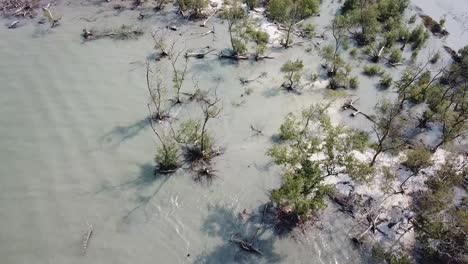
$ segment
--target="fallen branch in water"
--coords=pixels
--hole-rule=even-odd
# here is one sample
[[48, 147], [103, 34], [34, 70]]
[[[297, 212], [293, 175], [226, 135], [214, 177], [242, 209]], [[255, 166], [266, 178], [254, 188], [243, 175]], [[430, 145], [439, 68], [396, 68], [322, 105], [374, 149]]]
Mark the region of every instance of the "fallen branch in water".
[[49, 8], [50, 6], [50, 4], [46, 5], [48, 6], [42, 7], [43, 12], [44, 10], [44, 15], [46, 16], [49, 21], [51, 25], [51, 28], [53, 28], [58, 25], [59, 20], [60, 22], [61, 16], [57, 16], [57, 17], [53, 15]]
[[260, 129], [256, 128], [252, 125], [250, 125], [250, 129], [254, 132], [255, 132], [255, 135], [260, 136], [258, 135], [263, 135], [263, 131]]
[[204, 24], [200, 24], [200, 27], [206, 27], [206, 23], [216, 14], [218, 10], [217, 9], [202, 23]]
[[344, 103], [342, 107], [344, 111], [345, 110], [350, 109], [356, 111], [350, 115], [354, 117], [360, 114], [362, 115], [372, 122], [375, 123], [375, 121], [368, 115], [362, 112], [354, 106], [354, 103], [358, 101], [359, 99], [358, 97], [355, 101], [349, 100], [349, 101]]
[[87, 224], [88, 226], [88, 231], [86, 233], [82, 242], [82, 254], [85, 255], [86, 253], [87, 248], [88, 248], [91, 237], [93, 233], [93, 225]]
[[236, 60], [248, 60], [249, 58], [248, 56], [235, 54], [226, 54], [222, 52], [219, 55], [220, 58], [224, 58]]
[[18, 20], [14, 21], [8, 26], [9, 29], [13, 29], [16, 28], [16, 27], [19, 22]]
[[209, 50], [205, 52], [196, 53], [192, 53], [186, 52], [185, 55], [186, 58], [191, 57], [199, 58], [199, 59], [203, 58], [208, 54], [216, 50], [217, 49], [212, 49], [210, 50]]
[[235, 238], [236, 234], [232, 234], [229, 240], [230, 242], [238, 244], [238, 245], [242, 250], [253, 253], [257, 254], [262, 255], [262, 253], [259, 249], [254, 246], [254, 244], [256, 240], [260, 229], [263, 227], [265, 215], [270, 204], [266, 204], [263, 211], [261, 223], [258, 226], [255, 232], [250, 241], [251, 242], [247, 242], [241, 239], [237, 238]]
[[95, 40], [103, 38], [109, 38], [117, 40], [135, 39], [143, 35], [144, 31], [138, 27], [134, 27], [126, 25], [122, 25], [120, 28], [110, 29], [100, 30], [102, 31], [96, 30], [91, 30], [83, 29], [82, 37], [86, 41]]
[[242, 85], [245, 85], [251, 82], [258, 80], [259, 78], [266, 77], [267, 75], [267, 73], [265, 72], [261, 73], [260, 75], [253, 79], [247, 79], [240, 77], [242, 78], [239, 78], [240, 81]]
[[369, 214], [367, 218], [367, 219], [369, 223], [368, 228], [358, 236], [357, 237], [353, 237], [352, 240], [354, 242], [357, 244], [361, 244], [361, 241], [365, 234], [369, 232], [371, 230], [375, 230], [377, 229], [377, 225], [376, 223], [380, 216], [382, 212], [379, 212], [373, 219]]
[[201, 37], [211, 34], [215, 34], [215, 29], [213, 25], [212, 29], [206, 32], [202, 33], [191, 33], [191, 35], [200, 35], [200, 37]]
[[258, 62], [258, 60], [269, 59], [273, 59], [276, 57], [265, 55], [263, 56], [256, 56], [255, 58]]
[[249, 252], [258, 254], [262, 255], [262, 253], [259, 249], [255, 248], [252, 244], [246, 242], [240, 239], [235, 238], [235, 235], [237, 234], [233, 234], [229, 240], [231, 242], [238, 244], [241, 249], [246, 251]]

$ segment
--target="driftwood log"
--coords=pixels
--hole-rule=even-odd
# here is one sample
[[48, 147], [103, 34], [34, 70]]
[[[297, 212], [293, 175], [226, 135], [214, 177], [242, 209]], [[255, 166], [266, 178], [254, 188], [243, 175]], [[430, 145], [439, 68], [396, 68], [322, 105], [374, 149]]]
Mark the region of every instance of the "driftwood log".
[[208, 54], [216, 50], [217, 49], [213, 49], [209, 50], [205, 52], [194, 53], [186, 52], [184, 56], [187, 58], [190, 57], [194, 57], [199, 59], [203, 58]]
[[206, 27], [206, 23], [217, 13], [218, 9], [217, 9], [205, 20], [204, 21], [201, 25], [200, 23], [200, 27]]
[[82, 254], [85, 255], [86, 253], [87, 248], [88, 248], [91, 237], [93, 233], [93, 225], [87, 224], [88, 225], [88, 229], [83, 238], [82, 245]]
[[239, 77], [239, 81], [240, 81], [242, 85], [245, 85], [252, 82], [257, 80], [263, 77], [266, 77], [268, 73], [264, 72], [262, 73], [258, 76], [252, 79], [240, 78]]
[[9, 29], [13, 29], [16, 28], [19, 22], [19, 20], [15, 20], [17, 21], [14, 21], [9, 25], [8, 26]]
[[219, 55], [220, 58], [224, 58], [236, 60], [248, 60], [249, 58], [248, 56], [236, 54], [227, 54], [223, 52], [222, 51]]
[[255, 135], [259, 136], [263, 135], [263, 131], [262, 130], [255, 127], [254, 128], [254, 124], [253, 126], [251, 123], [250, 128], [255, 134]]

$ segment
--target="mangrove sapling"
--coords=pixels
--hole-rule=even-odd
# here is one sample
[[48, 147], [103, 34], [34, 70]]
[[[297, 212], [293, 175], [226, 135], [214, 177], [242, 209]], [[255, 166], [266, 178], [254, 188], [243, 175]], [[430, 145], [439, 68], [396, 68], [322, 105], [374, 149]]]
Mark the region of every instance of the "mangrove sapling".
[[411, 43], [412, 43], [412, 47], [413, 51], [416, 50], [420, 50], [425, 43], [429, 37], [429, 34], [425, 28], [422, 24], [420, 25], [411, 31], [408, 41]]
[[366, 64], [364, 68], [364, 74], [370, 77], [378, 76], [382, 76], [384, 73], [384, 72], [380, 66], [376, 64]]
[[310, 38], [308, 39], [315, 37], [315, 32], [316, 28], [315, 24], [311, 23], [306, 23], [308, 24], [300, 24], [300, 30], [298, 30], [298, 35], [305, 38]]
[[251, 41], [255, 44], [255, 59], [258, 60], [266, 58], [273, 58], [269, 56], [264, 56], [264, 54], [266, 50], [269, 39], [269, 34], [264, 31], [252, 25], [248, 27], [246, 33], [249, 37]]
[[327, 69], [327, 74], [330, 80], [329, 88], [334, 89], [341, 88], [345, 88], [349, 87], [354, 88], [358, 86], [357, 78], [350, 75], [351, 71], [351, 66], [344, 61], [340, 54], [341, 49], [345, 37], [344, 32], [345, 26], [343, 18], [335, 18], [332, 23], [331, 27], [332, 33], [334, 40], [334, 45], [329, 45], [324, 47], [321, 51], [320, 55], [325, 61], [325, 66], [323, 67]]
[[400, 50], [401, 49], [396, 48], [392, 48], [394, 49], [391, 49], [388, 61], [389, 61], [390, 65], [394, 66], [400, 64], [402, 60], [402, 54]]
[[188, 57], [186, 56], [185, 55], [183, 65], [180, 69], [177, 67], [177, 63], [180, 57], [180, 55], [184, 53], [186, 51], [183, 49], [179, 50], [181, 51], [176, 52], [174, 47], [175, 45], [175, 41], [174, 41], [167, 55], [171, 64], [172, 69], [173, 73], [173, 86], [176, 92], [176, 98], [173, 100], [175, 104], [179, 104], [182, 103], [180, 96], [182, 87], [184, 83], [187, 71], [188, 63]]
[[[179, 146], [174, 138], [166, 136], [162, 132], [158, 132], [156, 128], [152, 118], [149, 118], [150, 125], [160, 144], [161, 145], [157, 148], [157, 152], [154, 158], [156, 164], [155, 173], [159, 173], [166, 174], [175, 172], [180, 166], [179, 159]], [[151, 110], [148, 103], [148, 110], [151, 115]]]
[[401, 110], [399, 107], [398, 103], [393, 103], [387, 100], [384, 100], [376, 105], [376, 116], [372, 119], [376, 121], [371, 125], [377, 139], [377, 141], [374, 146], [375, 153], [370, 163], [370, 166], [374, 166], [377, 158], [380, 154], [386, 151], [393, 150], [397, 150], [404, 146], [405, 142], [401, 140], [404, 138], [404, 120], [401, 116]]
[[338, 49], [336, 45], [334, 47], [330, 45], [328, 45], [323, 48], [320, 53], [321, 57], [325, 60], [325, 64], [323, 67], [327, 70], [327, 74], [331, 79], [330, 83], [332, 84], [333, 82], [332, 88], [336, 86], [334, 84], [335, 82], [333, 78], [336, 74], [338, 70], [345, 66], [345, 62], [344, 61], [338, 53]]
[[381, 77], [381, 78], [379, 82], [380, 87], [385, 88], [383, 89], [388, 89], [392, 84], [393, 83], [393, 79], [391, 75], [387, 73], [384, 73]]
[[338, 18], [334, 18], [332, 22], [331, 28], [334, 41], [334, 46], [327, 46], [322, 50], [321, 55], [323, 59], [325, 59], [328, 70], [328, 76], [331, 77], [335, 76], [339, 69], [345, 65], [344, 61], [340, 56], [340, 49], [343, 42], [344, 34], [344, 26], [343, 21]]
[[356, 76], [352, 76], [354, 77], [349, 78], [349, 87], [352, 89], [357, 89], [359, 86], [359, 78]]
[[215, 98], [208, 98], [202, 101], [201, 102], [201, 108], [204, 116], [201, 129], [200, 141], [199, 145], [199, 149], [202, 159], [209, 160], [213, 157], [217, 155], [208, 141], [209, 141], [207, 134], [207, 128], [206, 126], [209, 120], [217, 117], [223, 109], [219, 106], [220, 100], [215, 94]]
[[231, 6], [223, 8], [222, 15], [227, 21], [229, 35], [231, 47], [231, 54], [227, 54], [221, 53], [221, 57], [236, 59], [248, 59], [243, 55], [247, 52], [246, 41], [246, 36], [244, 32], [247, 26], [245, 18], [246, 16], [244, 9], [240, 5], [239, 0], [234, 0]]
[[168, 44], [167, 46], [166, 37], [166, 31], [161, 32], [163, 33], [158, 33], [158, 31], [156, 31], [152, 33], [152, 36], [155, 42], [155, 46], [154, 47], [159, 53], [160, 57], [165, 57], [169, 55]]
[[423, 146], [419, 145], [414, 148], [410, 150], [408, 150], [406, 154], [407, 158], [402, 164], [411, 171], [411, 174], [401, 183], [399, 187], [400, 191], [395, 192], [399, 194], [404, 194], [404, 187], [408, 180], [415, 176], [419, 174], [420, 171], [424, 169], [433, 165], [432, 157], [432, 153], [427, 149]]
[[169, 118], [169, 116], [164, 109], [163, 105], [165, 100], [165, 96], [166, 90], [161, 80], [158, 76], [157, 81], [156, 88], [153, 88], [151, 83], [150, 76], [151, 71], [150, 67], [149, 62], [147, 62], [146, 77], [147, 88], [150, 96], [152, 105], [153, 105], [154, 111], [151, 111], [150, 104], [148, 104], [150, 111], [150, 119], [156, 120], [161, 122]]
[[222, 109], [219, 105], [221, 100], [215, 95], [214, 99], [207, 97], [199, 101], [200, 106], [203, 114], [203, 119], [200, 121], [189, 120], [181, 124], [180, 128], [176, 136], [177, 142], [185, 144], [185, 152], [186, 160], [192, 164], [192, 168], [197, 168], [210, 165], [209, 163], [213, 157], [221, 154], [220, 150], [215, 150], [213, 147], [213, 140], [207, 128], [207, 123], [212, 119], [217, 117], [220, 113]]
[[288, 60], [281, 68], [281, 72], [285, 74], [286, 83], [285, 81], [281, 86], [287, 89], [287, 91], [297, 91], [296, 87], [301, 78], [302, 71], [304, 67], [302, 60], [298, 59], [294, 61]]

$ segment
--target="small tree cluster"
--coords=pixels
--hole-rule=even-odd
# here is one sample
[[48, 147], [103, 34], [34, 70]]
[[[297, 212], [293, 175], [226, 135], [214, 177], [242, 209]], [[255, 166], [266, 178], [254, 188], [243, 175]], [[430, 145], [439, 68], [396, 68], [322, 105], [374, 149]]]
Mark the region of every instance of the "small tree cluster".
[[286, 82], [281, 86], [285, 87], [288, 91], [292, 91], [296, 90], [296, 87], [301, 78], [302, 71], [304, 66], [302, 60], [298, 59], [294, 60], [296, 61], [289, 60], [284, 64], [282, 65], [281, 70], [285, 75]]
[[282, 185], [271, 192], [271, 199], [276, 205], [282, 220], [286, 220], [286, 224], [296, 224], [307, 220], [320, 209], [326, 206], [325, 197], [333, 190], [333, 186], [323, 183], [327, 177], [347, 174], [353, 179], [362, 181], [367, 180], [372, 171], [368, 165], [356, 159], [353, 154], [353, 150], [362, 150], [367, 144], [367, 138], [366, 134], [339, 126], [332, 125], [324, 106], [316, 105], [304, 111], [299, 117], [293, 114], [289, 114], [281, 126], [279, 135], [281, 143], [273, 146], [268, 152], [277, 164], [285, 167], [285, 172], [282, 177]]
[[425, 192], [416, 199], [415, 210], [418, 212], [414, 224], [419, 247], [422, 251], [421, 258], [428, 263], [465, 263], [467, 259], [466, 256], [466, 234], [468, 230], [468, 215], [467, 202], [466, 197], [460, 201], [455, 200], [455, 188], [463, 182], [463, 178], [467, 176], [467, 168], [463, 165], [461, 166], [452, 160], [446, 163], [437, 171], [431, 175], [426, 183], [428, 188]]
[[398, 104], [384, 99], [383, 101], [376, 105], [376, 114], [373, 118], [374, 122], [372, 126], [376, 138], [376, 142], [373, 146], [375, 152], [370, 164], [370, 166], [374, 166], [378, 156], [385, 151], [393, 151], [401, 149], [405, 144], [404, 126], [405, 120], [401, 116], [401, 111]]
[[331, 28], [334, 41], [334, 45], [325, 46], [322, 50], [320, 54], [325, 61], [327, 70], [327, 74], [330, 79], [329, 87], [332, 89], [343, 88], [351, 87], [349, 88], [355, 88], [358, 86], [358, 82], [357, 78], [350, 75], [351, 69], [350, 65], [345, 62], [341, 55], [341, 51], [342, 47], [345, 37], [344, 33], [345, 27], [345, 21], [341, 18], [335, 18], [332, 22]]
[[293, 41], [292, 37], [292, 33], [294, 32], [296, 24], [301, 20], [310, 16], [318, 12], [319, 4], [319, 0], [272, 0], [268, 2], [267, 9], [269, 17], [276, 22], [280, 23], [284, 26], [286, 30], [286, 34], [285, 38], [282, 42], [283, 46], [287, 48], [291, 46]]
[[177, 0], [177, 4], [178, 4], [180, 10], [184, 12], [189, 10], [191, 16], [195, 18], [200, 18], [204, 16], [205, 16], [204, 11], [208, 6], [209, 3], [208, 0]]

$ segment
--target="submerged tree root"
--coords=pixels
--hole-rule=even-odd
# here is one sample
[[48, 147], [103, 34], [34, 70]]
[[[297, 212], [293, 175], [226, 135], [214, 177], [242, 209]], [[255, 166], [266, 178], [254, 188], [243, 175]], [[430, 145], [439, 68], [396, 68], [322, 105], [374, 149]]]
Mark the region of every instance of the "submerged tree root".
[[254, 246], [255, 243], [260, 229], [263, 228], [266, 213], [269, 207], [269, 204], [265, 204], [262, 215], [261, 222], [258, 226], [254, 234], [250, 240], [250, 242], [246, 242], [246, 241], [242, 239], [236, 238], [236, 233], [231, 235], [229, 241], [238, 245], [240, 249], [241, 249], [248, 252], [260, 255], [264, 254], [258, 249], [258, 248]]

